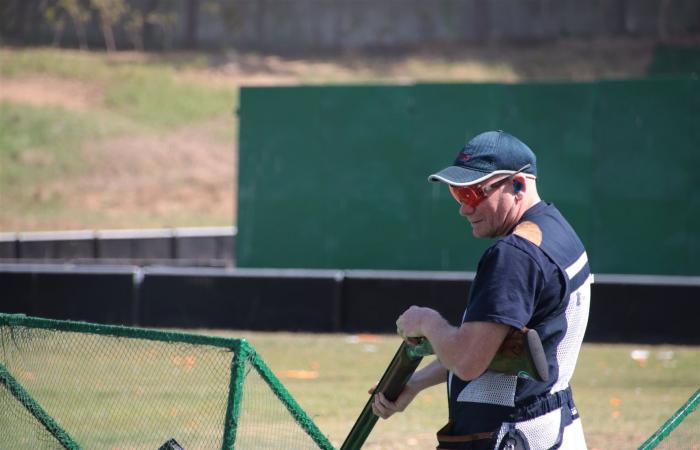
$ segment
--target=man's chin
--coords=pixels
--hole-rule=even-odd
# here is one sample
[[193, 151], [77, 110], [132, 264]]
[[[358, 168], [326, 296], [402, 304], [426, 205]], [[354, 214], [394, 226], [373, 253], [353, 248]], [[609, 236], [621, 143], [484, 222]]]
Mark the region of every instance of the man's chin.
[[477, 227], [479, 226], [475, 227], [472, 224], [472, 233], [474, 237], [479, 238], [493, 238], [498, 236], [498, 235], [490, 230], [484, 230], [483, 228]]

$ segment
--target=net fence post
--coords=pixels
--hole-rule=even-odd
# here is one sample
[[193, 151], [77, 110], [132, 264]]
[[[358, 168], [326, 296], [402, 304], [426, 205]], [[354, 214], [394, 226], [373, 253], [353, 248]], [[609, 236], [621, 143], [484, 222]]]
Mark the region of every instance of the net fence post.
[[700, 388], [699, 388], [657, 431], [640, 446], [638, 450], [650, 450], [656, 447], [691, 413], [693, 412], [700, 402]]
[[257, 372], [268, 385], [274, 394], [283, 404], [287, 410], [304, 431], [314, 442], [321, 450], [335, 450], [332, 444], [300, 406], [269, 368], [255, 352], [251, 351], [249, 358], [250, 362]]
[[250, 346], [244, 339], [240, 339], [238, 348], [234, 350], [234, 355], [232, 360], [227, 407], [225, 419], [223, 440], [222, 445], [222, 450], [233, 450], [235, 445], [238, 423], [240, 416], [240, 409], [243, 393], [243, 386], [245, 378], [245, 368], [250, 352]]
[[12, 375], [3, 364], [0, 364], [0, 384], [4, 385], [17, 401], [21, 403], [40, 424], [67, 450], [80, 450], [80, 447], [56, 421], [41, 407]]

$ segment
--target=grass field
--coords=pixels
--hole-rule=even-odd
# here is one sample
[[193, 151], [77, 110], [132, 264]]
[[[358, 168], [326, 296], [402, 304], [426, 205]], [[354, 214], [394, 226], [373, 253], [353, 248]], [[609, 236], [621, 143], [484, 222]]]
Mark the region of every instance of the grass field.
[[[187, 345], [167, 345], [119, 339], [103, 340], [69, 334], [56, 338], [46, 331], [30, 335], [19, 335], [15, 342], [26, 350], [15, 375], [78, 441], [95, 443], [103, 449], [157, 448], [165, 436], [177, 437], [208, 436], [215, 443], [221, 434], [229, 374], [230, 354], [213, 349], [204, 350]], [[590, 449], [634, 449], [643, 442], [699, 387], [700, 349], [696, 347], [611, 345], [585, 344], [572, 385], [584, 425]], [[396, 336], [243, 332], [206, 332], [222, 336], [246, 338], [333, 444], [339, 447], [368, 398], [367, 389], [378, 380], [400, 342]], [[433, 448], [435, 431], [446, 422], [446, 404], [444, 386], [437, 386], [422, 393], [405, 413], [377, 424], [365, 447], [372, 449]], [[250, 411], [241, 424], [239, 435], [242, 442], [257, 443], [253, 448], [274, 448], [275, 440], [284, 436], [306, 438], [294, 429], [285, 412], [260, 380], [249, 375], [244, 393], [244, 411]], [[696, 414], [690, 418], [696, 426], [700, 421]], [[26, 422], [8, 424], [17, 428]]]
[[[630, 449], [639, 447], [700, 385], [700, 347], [585, 344], [582, 350], [572, 385], [590, 449]], [[289, 389], [325, 433], [329, 434], [334, 444], [341, 443], [367, 399], [366, 389], [378, 380], [400, 342], [395, 336], [373, 336], [369, 339], [355, 339], [350, 336], [242, 333], [281, 377]], [[446, 423], [446, 401], [443, 385], [424, 392], [405, 413], [387, 421], [380, 421], [367, 443], [367, 448], [379, 449], [394, 448], [434, 448], [434, 431]], [[284, 370], [299, 369], [316, 371], [319, 378], [307, 380], [284, 377]], [[631, 359], [631, 352], [637, 349], [650, 351], [646, 361]]]

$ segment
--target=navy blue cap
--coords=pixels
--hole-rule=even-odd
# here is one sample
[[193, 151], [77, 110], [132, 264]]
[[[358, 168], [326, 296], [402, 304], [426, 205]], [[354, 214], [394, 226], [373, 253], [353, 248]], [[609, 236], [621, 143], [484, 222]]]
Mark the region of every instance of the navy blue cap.
[[533, 151], [525, 144], [517, 138], [505, 132], [499, 130], [484, 132], [471, 139], [459, 153], [452, 166], [446, 168], [428, 177], [429, 181], [442, 182], [458, 186], [466, 186], [478, 183], [496, 174], [511, 174], [517, 172], [525, 166], [531, 165], [521, 173], [536, 176], [536, 157]]

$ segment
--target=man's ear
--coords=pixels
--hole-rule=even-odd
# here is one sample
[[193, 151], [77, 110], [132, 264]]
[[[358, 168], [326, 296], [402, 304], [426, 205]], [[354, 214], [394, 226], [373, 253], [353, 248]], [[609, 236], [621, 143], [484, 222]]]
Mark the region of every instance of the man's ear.
[[526, 186], [524, 177], [522, 177], [518, 176], [513, 179], [513, 189], [515, 194], [517, 194], [520, 192], [525, 190]]

